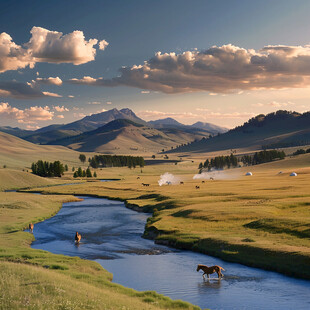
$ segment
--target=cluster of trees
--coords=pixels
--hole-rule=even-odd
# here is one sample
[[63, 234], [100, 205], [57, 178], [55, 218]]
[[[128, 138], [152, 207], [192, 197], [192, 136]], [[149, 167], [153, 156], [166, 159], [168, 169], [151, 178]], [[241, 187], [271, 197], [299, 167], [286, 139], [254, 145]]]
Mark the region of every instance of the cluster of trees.
[[293, 154], [294, 155], [298, 155], [303, 154], [310, 153], [310, 148], [306, 149], [308, 150], [300, 149], [296, 150]]
[[199, 168], [200, 172], [203, 168], [207, 168], [209, 172], [212, 168], [219, 169], [224, 169], [225, 167], [229, 168], [238, 166], [238, 161], [237, 157], [232, 154], [229, 156], [218, 156], [214, 158], [208, 159], [203, 163], [200, 163], [198, 168]]
[[286, 155], [283, 151], [272, 150], [268, 151], [264, 150], [264, 151], [257, 152], [253, 155], [245, 155], [242, 157], [241, 158], [241, 162], [242, 160], [243, 164], [250, 165], [262, 164], [263, 163], [270, 162], [277, 159], [284, 159]]
[[[272, 150], [268, 151], [264, 150], [264, 151], [257, 152], [253, 155], [245, 155], [240, 158], [232, 154], [229, 156], [218, 156], [214, 158], [208, 159], [203, 163], [200, 163], [198, 168], [200, 172], [204, 169], [208, 169], [209, 172], [213, 168], [215, 169], [234, 168], [238, 166], [240, 161], [245, 165], [254, 165], [269, 162], [275, 160], [284, 159], [286, 155], [283, 151]], [[306, 150], [297, 150], [299, 151], [303, 151], [303, 153], [297, 153], [302, 154], [308, 152], [310, 153], [310, 149]]]
[[90, 158], [89, 157], [89, 162], [90, 166], [94, 168], [103, 167], [122, 167], [126, 166], [130, 168], [135, 168], [136, 166], [140, 166], [141, 168], [145, 166], [144, 158], [139, 156], [135, 156], [113, 155], [95, 155], [94, 157]]
[[32, 173], [42, 177], [60, 177], [64, 174], [65, 168], [61, 162], [59, 161], [50, 162], [39, 160], [35, 163], [32, 163], [31, 167], [32, 171]]
[[92, 174], [92, 173], [89, 167], [85, 170], [81, 170], [83, 169], [80, 167], [74, 172], [73, 176], [74, 178], [81, 177], [87, 177], [87, 178], [92, 177], [94, 177], [92, 176], [97, 177], [97, 175], [95, 171], [93, 175]]

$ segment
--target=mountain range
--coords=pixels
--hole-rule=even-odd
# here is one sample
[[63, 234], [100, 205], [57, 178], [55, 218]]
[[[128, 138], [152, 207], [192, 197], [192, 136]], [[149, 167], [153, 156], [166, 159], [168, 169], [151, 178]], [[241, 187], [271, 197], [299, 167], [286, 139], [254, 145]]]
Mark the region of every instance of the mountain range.
[[121, 148], [124, 152], [129, 150], [159, 151], [163, 149], [170, 149], [179, 145], [220, 133], [227, 131], [227, 129], [211, 124], [205, 123], [201, 126], [186, 125], [182, 124], [171, 118], [147, 122], [138, 117], [133, 111], [127, 108], [119, 110], [115, 108], [110, 110], [84, 117], [80, 120], [71, 123], [50, 125], [34, 131], [30, 131], [6, 126], [0, 127], [0, 131], [11, 134], [37, 144], [43, 144], [64, 145], [73, 149], [85, 151], [115, 152]]
[[165, 152], [200, 153], [237, 149], [254, 149], [286, 147], [310, 144], [310, 112], [301, 114], [296, 112], [279, 111], [265, 115], [261, 114], [254, 117], [242, 125], [230, 130], [208, 123], [198, 122], [192, 125], [185, 125], [171, 118], [156, 120], [148, 122], [141, 119], [131, 109], [111, 110], [85, 117], [80, 120], [67, 124], [50, 125], [34, 131], [30, 131], [6, 126], [0, 127], [0, 131], [16, 136], [33, 143], [40, 144], [60, 145], [78, 151], [88, 151], [112, 153], [151, 153], [165, 151]]

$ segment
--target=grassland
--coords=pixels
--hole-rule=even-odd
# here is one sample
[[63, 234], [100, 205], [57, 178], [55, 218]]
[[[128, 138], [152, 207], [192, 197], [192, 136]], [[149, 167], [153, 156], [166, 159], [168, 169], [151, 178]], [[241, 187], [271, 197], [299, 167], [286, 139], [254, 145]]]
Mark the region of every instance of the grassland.
[[[0, 192], [0, 309], [6, 310], [11, 309], [199, 309], [183, 301], [175, 301], [154, 292], [140, 292], [112, 283], [112, 275], [106, 271], [97, 263], [75, 257], [69, 257], [61, 255], [55, 255], [45, 251], [32, 249], [30, 245], [34, 238], [32, 234], [22, 231], [28, 226], [29, 222], [38, 222], [54, 215], [61, 207], [63, 202], [74, 201], [76, 197], [68, 195], [52, 195], [44, 196], [28, 193]], [[29, 184], [45, 186], [50, 184], [53, 180], [48, 181], [29, 174]], [[5, 168], [6, 179], [0, 178], [1, 189], [8, 186], [6, 180], [11, 171]], [[16, 188], [25, 184], [15, 183], [12, 176], [10, 185]], [[21, 172], [20, 178], [28, 176], [27, 172]]]
[[[197, 170], [197, 164], [189, 162], [176, 165], [172, 164], [146, 167], [141, 173], [140, 169], [117, 168], [98, 170], [98, 177], [121, 178], [119, 182], [103, 183], [95, 182], [71, 186], [44, 189], [44, 193], [83, 194], [124, 200], [128, 206], [138, 210], [151, 212], [157, 210], [147, 223], [145, 237], [155, 238], [157, 242], [214, 255], [230, 261], [238, 262], [248, 265], [277, 271], [293, 276], [310, 279], [310, 161], [309, 154], [276, 162], [245, 168], [238, 168], [216, 175], [214, 181], [209, 180], [193, 180], [193, 175]], [[165, 186], [158, 186], [159, 175], [166, 171], [174, 173], [185, 185]], [[254, 175], [250, 177], [243, 176], [249, 169]], [[293, 178], [288, 175], [295, 170], [299, 175]], [[141, 182], [149, 183], [150, 187], [142, 187]], [[197, 184], [201, 189], [194, 189]]]
[[[176, 165], [172, 163], [133, 169], [123, 168], [105, 168], [96, 170], [98, 178], [120, 179], [120, 181], [106, 183], [92, 179], [82, 184], [52, 187], [51, 185], [73, 182], [71, 166], [82, 166], [77, 159], [79, 153], [52, 146], [44, 154], [40, 145], [23, 145], [23, 141], [14, 142], [1, 149], [0, 162], [16, 169], [0, 169], [0, 190], [33, 187], [49, 195], [40, 196], [27, 193], [0, 192], [0, 309], [185, 309], [191, 309], [195, 307], [183, 302], [174, 302], [167, 298], [152, 292], [137, 292], [112, 283], [112, 276], [96, 263], [78, 258], [52, 254], [48, 252], [31, 249], [30, 245], [34, 236], [22, 230], [31, 222], [41, 221], [57, 212], [64, 201], [76, 199], [72, 194], [80, 194], [124, 200], [127, 206], [136, 210], [154, 213], [147, 222], [145, 236], [158, 242], [181, 248], [197, 251], [248, 265], [277, 271], [293, 276], [310, 279], [310, 191], [310, 154], [289, 158], [282, 161], [246, 168], [239, 168], [215, 175], [215, 180], [193, 180], [193, 176], [197, 171], [198, 163], [205, 159], [198, 154], [192, 159], [184, 160]], [[69, 171], [61, 178], [50, 179], [37, 177], [25, 171], [35, 159], [54, 160], [60, 159], [69, 165]], [[166, 172], [174, 173], [185, 185], [159, 186], [158, 182], [160, 175]], [[253, 171], [253, 177], [244, 177], [245, 171]], [[298, 177], [289, 177], [291, 171], [298, 172]], [[141, 182], [149, 183], [151, 187], [142, 187]], [[208, 264], [207, 257], [205, 262], [196, 262]], [[201, 189], [194, 189], [197, 184]]]
[[[1, 132], [0, 133], [0, 143], [1, 147], [0, 154], [0, 167], [2, 168], [4, 165], [8, 168], [23, 170], [30, 169], [31, 163], [41, 159], [49, 161], [61, 160], [62, 163], [66, 164], [71, 167], [74, 166], [76, 167], [81, 164], [79, 161], [78, 157], [80, 153], [69, 149], [65, 147], [61, 146], [45, 145], [37, 145], [11, 135]], [[87, 156], [93, 156], [93, 153], [87, 153]]]

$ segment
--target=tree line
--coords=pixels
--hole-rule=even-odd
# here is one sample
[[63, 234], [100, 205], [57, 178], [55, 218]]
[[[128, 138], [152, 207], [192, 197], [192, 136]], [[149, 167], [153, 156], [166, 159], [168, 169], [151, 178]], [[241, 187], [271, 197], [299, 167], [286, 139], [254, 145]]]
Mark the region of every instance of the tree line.
[[260, 164], [273, 161], [273, 160], [277, 160], [284, 159], [286, 155], [284, 151], [271, 150], [269, 151], [264, 150], [264, 151], [257, 152], [253, 155], [245, 155], [241, 157], [241, 162], [246, 165], [253, 165]]
[[236, 156], [232, 154], [229, 156], [218, 156], [214, 158], [208, 159], [203, 163], [200, 163], [198, 168], [200, 170], [204, 168], [207, 168], [209, 172], [212, 169], [224, 169], [225, 167], [229, 168], [238, 166], [238, 160]]
[[89, 164], [92, 168], [105, 167], [122, 167], [126, 166], [130, 168], [134, 168], [137, 166], [144, 167], [145, 163], [144, 158], [139, 156], [135, 156], [115, 155], [96, 155], [91, 158], [89, 158]]
[[39, 160], [35, 163], [32, 163], [31, 167], [33, 175], [34, 174], [43, 177], [60, 177], [64, 174], [65, 168], [61, 162], [59, 161], [50, 162]]
[[277, 160], [284, 159], [286, 155], [283, 151], [272, 150], [268, 151], [264, 150], [264, 151], [257, 152], [253, 155], [245, 155], [239, 158], [232, 154], [229, 156], [219, 156], [209, 159], [207, 159], [204, 163], [200, 163], [198, 168], [201, 172], [203, 168], [204, 169], [208, 169], [209, 172], [212, 169], [234, 168], [238, 166], [240, 161], [245, 165], [253, 165], [260, 164], [273, 161], [273, 160]]
[[303, 149], [299, 149], [294, 152], [293, 155], [298, 155], [303, 154], [310, 153], [310, 148], [306, 149], [307, 150]]

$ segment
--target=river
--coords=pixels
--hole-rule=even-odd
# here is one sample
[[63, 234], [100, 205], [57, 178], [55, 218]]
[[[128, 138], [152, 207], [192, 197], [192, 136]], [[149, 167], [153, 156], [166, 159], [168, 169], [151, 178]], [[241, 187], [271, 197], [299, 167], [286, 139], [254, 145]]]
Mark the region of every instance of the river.
[[[84, 201], [64, 203], [62, 209], [53, 217], [35, 225], [34, 230], [35, 241], [31, 244], [33, 248], [46, 250], [53, 253], [79, 257], [96, 261], [113, 274], [113, 281], [136, 290], [153, 290], [175, 299], [181, 299], [204, 308], [217, 309], [282, 309], [306, 310], [310, 308], [310, 281], [292, 278], [277, 273], [249, 267], [239, 264], [226, 262], [214, 257], [188, 251], [182, 251], [155, 244], [153, 241], [141, 238], [148, 215], [125, 208], [124, 203], [100, 198], [82, 197]], [[225, 269], [223, 279], [218, 281], [213, 274], [211, 281], [204, 281], [201, 274], [195, 271], [198, 263], [209, 265], [220, 265]], [[74, 237], [76, 230], [83, 236], [79, 246], [74, 244]]]

